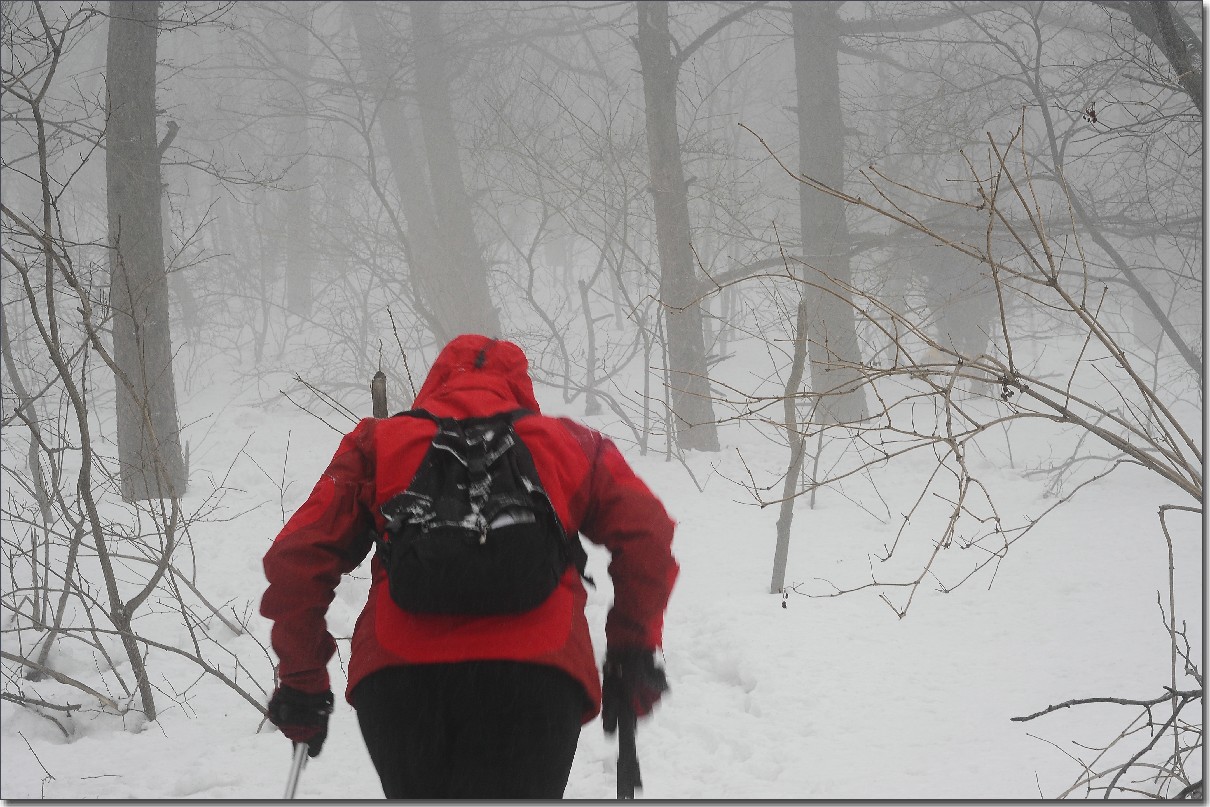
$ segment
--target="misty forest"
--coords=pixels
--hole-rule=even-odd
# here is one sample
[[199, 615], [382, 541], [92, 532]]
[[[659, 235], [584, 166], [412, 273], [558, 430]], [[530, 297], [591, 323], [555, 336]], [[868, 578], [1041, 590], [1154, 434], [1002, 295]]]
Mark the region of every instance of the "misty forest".
[[[1202, 797], [1203, 6], [1185, 0], [1046, 2], [272, 2], [12, 2], [1, 6], [2, 430], [0, 611], [5, 798], [276, 797], [289, 749], [263, 716], [275, 668], [259, 603], [263, 552], [357, 420], [407, 410], [439, 348], [461, 332], [508, 338], [524, 348], [543, 409], [582, 420], [612, 437], [680, 523], [674, 548], [683, 567], [665, 628], [671, 697], [638, 736], [650, 797]], [[997, 738], [986, 753], [1022, 781], [963, 781], [940, 767], [910, 779], [903, 754], [945, 755], [910, 705], [961, 656], [968, 617], [987, 625], [1012, 613], [1027, 632], [1057, 631], [1036, 660], [1055, 678], [1021, 680], [1022, 699], [996, 703], [994, 668], [983, 694], [928, 694], [935, 718], [987, 710], [979, 730], [1030, 744], [1030, 761]], [[335, 799], [377, 786], [352, 720], [303, 778]], [[607, 798], [615, 750], [586, 726], [568, 796]], [[228, 745], [181, 790], [184, 773], [135, 771], [181, 736], [181, 749]], [[367, 584], [363, 567], [345, 583], [329, 616], [341, 660]], [[920, 636], [919, 678], [861, 637]], [[1098, 595], [1122, 608], [1100, 625], [1065, 610]], [[1028, 655], [1016, 629], [979, 634], [1008, 658]], [[827, 671], [851, 663], [853, 692], [820, 691]], [[1036, 619], [998, 601], [1049, 603]], [[708, 738], [720, 725], [749, 750]]]

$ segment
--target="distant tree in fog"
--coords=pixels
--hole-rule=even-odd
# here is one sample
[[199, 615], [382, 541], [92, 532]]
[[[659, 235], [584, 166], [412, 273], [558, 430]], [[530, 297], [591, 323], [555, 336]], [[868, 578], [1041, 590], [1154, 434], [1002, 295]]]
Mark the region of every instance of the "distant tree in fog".
[[[498, 316], [488, 290], [486, 268], [475, 233], [450, 111], [450, 53], [441, 47], [440, 17], [435, 9], [419, 4], [409, 6], [412, 37], [395, 34], [377, 3], [352, 2], [345, 6], [353, 21], [368, 83], [369, 97], [375, 104], [405, 223], [409, 264], [417, 305], [439, 342], [465, 331], [499, 335]], [[423, 139], [417, 141], [403, 100], [409, 93], [402, 83], [404, 54], [413, 55], [415, 94]], [[433, 41], [417, 45], [421, 36]]]
[[[486, 262], [475, 226], [472, 204], [464, 179], [460, 146], [453, 115], [452, 81], [457, 71], [452, 44], [443, 29], [443, 4], [419, 0], [410, 3], [411, 39], [415, 81], [415, 104], [422, 134], [438, 240], [447, 255], [448, 274], [430, 289], [430, 294], [445, 296], [443, 313], [451, 317], [446, 329], [450, 335], [470, 331], [495, 336], [501, 335], [498, 314], [489, 293]], [[418, 181], [419, 177], [408, 177], [407, 182]]]
[[677, 79], [682, 60], [673, 56], [668, 25], [668, 2], [637, 2], [638, 32], [636, 41], [642, 73], [645, 104], [647, 141], [661, 281], [660, 292], [667, 332], [670, 396], [678, 443], [683, 447], [716, 452], [719, 448], [706, 362], [701, 305], [695, 293], [696, 272], [692, 248], [685, 176], [681, 160], [681, 142], [677, 122]]
[[176, 496], [184, 493], [187, 480], [179, 433], [161, 219], [161, 146], [156, 133], [156, 56], [158, 4], [114, 1], [111, 5], [107, 70], [106, 166], [111, 274], [109, 300], [113, 321], [113, 356], [116, 363], [118, 448], [123, 495], [128, 501]]
[[[849, 261], [850, 241], [844, 205], [834, 198], [821, 194], [804, 184], [798, 188], [802, 262], [797, 270], [803, 274], [811, 384], [812, 392], [820, 397], [814, 418], [835, 423], [859, 421], [868, 416], [863, 387], [854, 383], [860, 376], [861, 351], [848, 289], [854, 281]], [[798, 123], [799, 161], [803, 174], [816, 177], [834, 187], [843, 187], [845, 170], [845, 130], [842, 118], [839, 71], [840, 23], [837, 13], [840, 2], [794, 3], [790, 4], [795, 60], [796, 112]]]

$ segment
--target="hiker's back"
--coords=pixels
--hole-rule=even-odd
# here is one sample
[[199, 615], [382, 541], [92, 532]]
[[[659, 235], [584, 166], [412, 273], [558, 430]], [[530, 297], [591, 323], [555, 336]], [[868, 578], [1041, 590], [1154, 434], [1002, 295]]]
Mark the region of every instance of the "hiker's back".
[[[544, 499], [570, 547], [583, 536], [608, 550], [615, 595], [604, 625], [615, 707], [619, 702], [618, 652], [649, 667], [662, 641], [663, 615], [678, 569], [670, 550], [674, 526], [667, 512], [609, 439], [577, 422], [541, 415], [523, 351], [513, 343], [464, 334], [441, 350], [412, 405], [435, 417], [366, 418], [343, 440], [310, 497], [280, 532], [263, 560], [269, 585], [262, 600], [261, 614], [273, 621], [272, 642], [280, 660], [275, 701], [282, 703], [297, 694], [319, 697], [331, 686], [326, 667], [338, 647], [324, 620], [341, 575], [353, 572], [373, 550], [377, 539], [424, 533], [426, 523], [463, 544], [453, 555], [482, 546], [509, 543], [500, 529], [539, 520]], [[355, 706], [365, 742], [388, 798], [556, 798], [563, 793], [581, 725], [602, 711], [602, 684], [585, 609], [588, 594], [576, 563], [565, 562], [553, 590], [532, 609], [466, 612], [458, 597], [436, 609], [401, 605], [391, 594], [384, 557], [374, 551], [368, 599], [354, 625], [348, 657], [346, 699]], [[296, 725], [279, 709], [274, 723], [317, 753], [327, 726], [326, 713], [297, 698], [314, 724]], [[519, 409], [535, 412], [512, 421], [516, 445], [506, 448], [496, 427], [479, 428], [496, 414]], [[629, 705], [638, 716], [647, 713], [662, 689], [625, 686], [623, 692], [647, 692]], [[490, 467], [498, 457], [521, 456], [521, 447], [533, 466], [527, 473]], [[454, 437], [438, 438], [441, 420], [478, 419], [468, 434], [465, 422], [449, 428]], [[431, 451], [442, 453], [426, 483], [423, 468]], [[438, 579], [422, 571], [411, 583], [418, 589]], [[497, 507], [494, 499], [511, 497], [515, 507]], [[448, 479], [458, 495], [439, 492]], [[424, 484], [407, 493], [419, 473]]]

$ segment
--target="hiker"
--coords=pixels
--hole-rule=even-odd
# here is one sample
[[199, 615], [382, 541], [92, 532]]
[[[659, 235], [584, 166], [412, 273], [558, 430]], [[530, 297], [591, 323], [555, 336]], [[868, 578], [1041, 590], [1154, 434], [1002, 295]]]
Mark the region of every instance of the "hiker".
[[[373, 549], [370, 593], [352, 634], [345, 698], [355, 709], [366, 745], [387, 798], [562, 798], [582, 726], [601, 713], [608, 734], [626, 714], [647, 715], [668, 686], [655, 654], [662, 643], [663, 616], [678, 569], [670, 548], [675, 523], [607, 437], [571, 420], [540, 415], [523, 351], [512, 342], [462, 334], [442, 349], [413, 404], [428, 415], [365, 418], [345, 437], [312, 493], [281, 531], [263, 559], [268, 585], [259, 611], [273, 622], [271, 641], [279, 660], [277, 687], [269, 703], [269, 718], [289, 738], [319, 755], [333, 702], [326, 665], [336, 649], [324, 616], [341, 576], [356, 569]], [[521, 409], [534, 413], [513, 419], [512, 428], [528, 453], [566, 541], [570, 561], [540, 604], [518, 613], [417, 613], [400, 607], [394, 568], [390, 584], [383, 560], [400, 508], [395, 506], [427, 460], [442, 418], [480, 418]], [[600, 678], [585, 613], [584, 554], [577, 533], [610, 550], [614, 599], [605, 624], [604, 684]], [[435, 588], [431, 579], [419, 578], [412, 588]]]

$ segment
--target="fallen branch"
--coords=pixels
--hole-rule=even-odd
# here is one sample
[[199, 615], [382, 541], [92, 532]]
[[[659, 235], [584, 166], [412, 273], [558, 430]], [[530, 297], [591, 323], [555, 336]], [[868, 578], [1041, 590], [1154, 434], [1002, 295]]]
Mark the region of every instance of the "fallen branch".
[[52, 678], [61, 683], [76, 687], [82, 691], [95, 697], [106, 707], [114, 710], [120, 714], [126, 711], [113, 700], [83, 683], [75, 679], [36, 662], [4, 651], [0, 651], [0, 658], [28, 667]]

